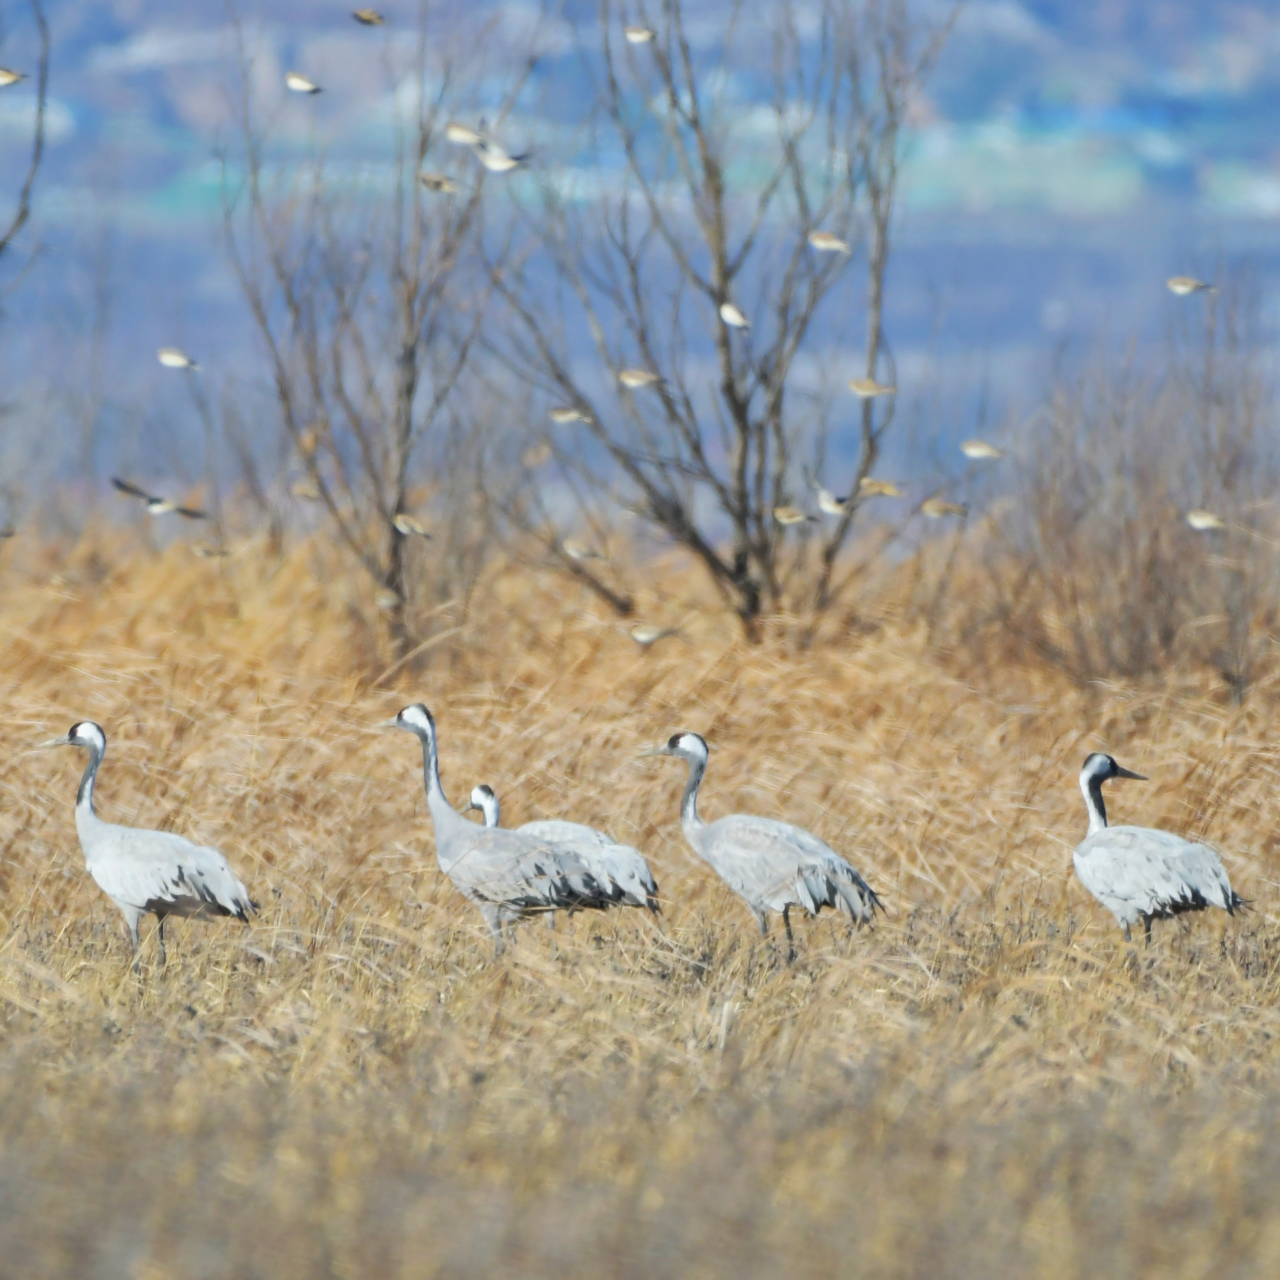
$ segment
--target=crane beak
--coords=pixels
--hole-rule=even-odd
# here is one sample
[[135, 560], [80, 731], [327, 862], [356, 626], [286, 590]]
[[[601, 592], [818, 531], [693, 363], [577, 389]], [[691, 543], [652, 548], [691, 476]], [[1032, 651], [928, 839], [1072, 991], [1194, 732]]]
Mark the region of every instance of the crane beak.
[[1146, 776], [1138, 774], [1122, 767], [1117, 765], [1116, 777], [1144, 781], [1150, 780]]
[[383, 729], [400, 728], [401, 726], [396, 718], [395, 718], [376, 723], [373, 727], [376, 729]]
[[462, 812], [465, 813], [475, 810], [480, 810], [480, 806], [472, 801], [468, 803]]
[[638, 758], [647, 758], [671, 755], [672, 753], [668, 747], [664, 745], [644, 750], [640, 752]]
[[69, 735], [65, 735], [37, 744], [36, 749], [46, 749], [60, 746], [73, 745], [70, 740]]

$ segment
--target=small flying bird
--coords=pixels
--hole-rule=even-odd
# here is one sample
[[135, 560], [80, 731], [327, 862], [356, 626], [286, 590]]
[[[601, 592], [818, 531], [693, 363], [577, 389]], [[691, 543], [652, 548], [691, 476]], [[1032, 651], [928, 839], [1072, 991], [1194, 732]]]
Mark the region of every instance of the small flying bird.
[[159, 963], [165, 963], [164, 924], [169, 916], [206, 918], [233, 917], [247, 924], [256, 905], [219, 850], [196, 844], [172, 832], [132, 828], [104, 822], [96, 814], [93, 801], [94, 782], [106, 751], [105, 733], [97, 723], [87, 721], [75, 723], [67, 734], [42, 745], [47, 747], [72, 746], [88, 749], [89, 759], [76, 796], [76, 825], [87, 867], [95, 882], [120, 910], [135, 957], [139, 946], [138, 925], [142, 916], [150, 912], [158, 916]]
[[190, 369], [194, 370], [199, 368], [198, 364], [180, 349], [171, 347], [158, 348], [157, 355], [158, 360], [165, 368], [180, 369]]
[[445, 127], [445, 136], [448, 141], [457, 145], [474, 146], [482, 141], [482, 135], [471, 127], [456, 121], [449, 121]]
[[306, 481], [297, 481], [291, 487], [290, 491], [293, 496], [305, 501], [321, 501], [321, 495], [317, 487]]
[[375, 605], [380, 611], [391, 612], [401, 605], [402, 600], [399, 594], [393, 590], [385, 588], [379, 590], [375, 596]]
[[1187, 512], [1185, 516], [1186, 523], [1194, 530], [1201, 532], [1219, 530], [1226, 528], [1225, 521], [1217, 515], [1204, 509], [1195, 509]]
[[733, 328], [746, 329], [750, 328], [750, 322], [736, 305], [731, 302], [724, 302], [719, 309], [719, 315], [726, 325]]
[[902, 490], [895, 482], [863, 476], [858, 489], [862, 495], [869, 497], [875, 496], [902, 497]]
[[648, 649], [665, 638], [680, 634], [677, 628], [667, 627], [661, 627], [647, 623], [640, 623], [630, 628], [628, 633], [631, 639], [643, 649]]
[[605, 556], [579, 539], [570, 538], [563, 541], [562, 548], [565, 554], [571, 559], [578, 562], [593, 560], [606, 560]]
[[203, 544], [194, 544], [191, 549], [195, 555], [200, 558], [218, 558], [227, 557], [231, 554], [230, 550], [224, 547], [216, 547]]
[[778, 523], [787, 526], [808, 522], [814, 522], [816, 518], [793, 506], [784, 505], [773, 508], [773, 516]]
[[848, 242], [828, 232], [820, 230], [814, 230], [808, 234], [808, 241], [812, 248], [820, 252], [832, 252], [848, 254], [852, 251]]
[[319, 443], [318, 433], [313, 428], [306, 428], [299, 434], [298, 445], [300, 454], [304, 457], [311, 457], [317, 450]]
[[647, 370], [636, 368], [629, 368], [619, 371], [618, 378], [623, 386], [633, 390], [653, 385], [660, 380], [658, 375]]
[[0, 88], [8, 87], [17, 83], [27, 78], [26, 74], [14, 71], [6, 68], [0, 67]]
[[968, 505], [951, 502], [938, 498], [931, 498], [924, 501], [921, 505], [921, 512], [929, 519], [942, 519], [950, 516], [965, 517], [968, 513]]
[[979, 439], [971, 439], [961, 443], [960, 448], [963, 454], [972, 459], [998, 459], [1003, 457], [1003, 451], [997, 447]]
[[849, 381], [849, 388], [858, 398], [867, 399], [896, 393], [896, 387], [880, 383], [873, 378], [856, 378]]
[[449, 195], [456, 195], [461, 191], [461, 187], [451, 178], [443, 174], [432, 172], [424, 172], [419, 175], [419, 180], [423, 187], [432, 192]]
[[153, 517], [174, 513], [188, 519], [207, 519], [207, 512], [178, 505], [175, 501], [153, 495], [127, 481], [114, 476], [112, 482], [114, 487], [123, 494], [142, 500]]
[[634, 45], [639, 45], [651, 42], [654, 37], [654, 32], [649, 28], [638, 25], [628, 25], [623, 28], [625, 40]]
[[321, 92], [321, 88], [307, 77], [297, 72], [288, 72], [285, 77], [285, 84], [290, 91], [301, 94], [315, 95]]
[[[578, 856], [607, 900], [602, 905], [647, 907], [656, 915], [660, 914], [657, 885], [644, 858], [634, 847], [621, 844], [606, 833], [578, 823], [552, 819], [530, 822], [514, 829], [520, 834], [551, 843]], [[481, 783], [472, 790], [467, 808], [463, 811], [480, 810], [487, 829], [500, 828], [500, 802], [490, 786]], [[548, 911], [548, 927], [555, 928], [555, 910]]]
[[552, 421], [558, 424], [563, 425], [575, 422], [581, 422], [588, 423], [592, 421], [589, 415], [579, 409], [572, 407], [552, 408], [549, 412], [549, 416]]
[[352, 16], [357, 23], [368, 26], [379, 26], [384, 24], [386, 20], [383, 14], [371, 8], [361, 8], [353, 11]]
[[1210, 292], [1215, 292], [1215, 287], [1194, 277], [1184, 276], [1173, 276], [1166, 281], [1167, 288], [1177, 296], [1187, 296], [1201, 291]]
[[1147, 779], [1124, 768], [1106, 753], [1092, 753], [1086, 758], [1079, 779], [1089, 816], [1088, 834], [1073, 852], [1073, 865], [1083, 886], [1113, 914], [1127, 941], [1131, 941], [1130, 924], [1142, 919], [1148, 946], [1152, 920], [1215, 906], [1231, 915], [1248, 904], [1233, 891], [1219, 855], [1209, 847], [1163, 830], [1130, 826], [1108, 827], [1101, 784], [1114, 778]]
[[430, 540], [433, 536], [418, 519], [404, 512], [399, 512], [393, 518], [392, 522], [397, 531], [405, 536], [417, 536]]
[[472, 144], [472, 150], [485, 168], [492, 172], [499, 173], [508, 172], [521, 164], [529, 158], [527, 152], [512, 156], [493, 137], [481, 136], [478, 141]]
[[827, 905], [846, 915], [852, 924], [869, 923], [883, 906], [877, 895], [852, 865], [811, 832], [785, 822], [743, 814], [733, 814], [706, 824], [697, 812], [698, 791], [709, 761], [708, 743], [698, 733], [674, 733], [665, 745], [643, 752], [642, 756], [674, 756], [687, 762], [689, 773], [680, 808], [682, 830], [689, 845], [748, 906], [763, 934], [767, 935], [767, 912], [781, 912], [788, 942], [788, 962], [794, 958], [794, 943], [789, 915], [790, 906], [799, 906], [813, 916]]
[[829, 490], [821, 486], [815, 486], [818, 507], [823, 513], [834, 516], [843, 516], [846, 512], [849, 501], [848, 497], [838, 497]]
[[536, 470], [546, 464], [552, 456], [552, 451], [549, 445], [544, 443], [529, 447], [521, 455], [521, 464], [531, 470]]

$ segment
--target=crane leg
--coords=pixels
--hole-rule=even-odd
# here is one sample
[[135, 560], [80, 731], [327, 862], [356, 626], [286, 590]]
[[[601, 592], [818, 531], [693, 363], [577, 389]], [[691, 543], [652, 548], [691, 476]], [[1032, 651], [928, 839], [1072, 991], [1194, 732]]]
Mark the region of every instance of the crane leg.
[[1145, 941], [1144, 945], [1149, 949], [1150, 943], [1152, 917], [1148, 914], [1143, 917]]
[[166, 954], [164, 942], [164, 932], [165, 918], [161, 916], [158, 923], [157, 934], [159, 957], [159, 963], [162, 968], [166, 963]]
[[783, 920], [788, 944], [787, 963], [790, 964], [794, 961], [796, 955], [792, 930], [789, 918], [790, 903], [784, 905], [783, 914]]
[[1124, 937], [1126, 942], [1132, 942], [1130, 926], [1127, 922], [1123, 925], [1124, 931]]

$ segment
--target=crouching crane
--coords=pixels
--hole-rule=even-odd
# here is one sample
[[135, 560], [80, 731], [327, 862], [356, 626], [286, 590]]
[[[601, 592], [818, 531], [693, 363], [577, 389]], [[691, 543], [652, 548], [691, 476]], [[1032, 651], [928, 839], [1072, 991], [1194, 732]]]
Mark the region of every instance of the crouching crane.
[[[562, 820], [540, 820], [524, 824], [515, 830], [522, 834], [549, 841], [576, 854], [589, 869], [593, 877], [612, 905], [647, 907], [656, 915], [660, 913], [657, 885], [644, 857], [633, 847], [618, 843], [605, 833], [585, 825]], [[468, 810], [480, 810], [487, 828], [498, 828], [500, 823], [500, 805], [495, 793], [488, 785], [480, 784], [472, 789]], [[554, 928], [554, 910], [548, 918]]]

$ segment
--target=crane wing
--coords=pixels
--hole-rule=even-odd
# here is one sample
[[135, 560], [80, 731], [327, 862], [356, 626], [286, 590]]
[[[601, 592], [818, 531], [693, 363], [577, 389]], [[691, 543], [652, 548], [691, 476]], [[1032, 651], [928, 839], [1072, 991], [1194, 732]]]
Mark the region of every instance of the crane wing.
[[634, 847], [621, 844], [604, 833], [585, 825], [559, 820], [543, 820], [526, 824], [516, 830], [521, 833], [555, 844], [569, 851], [584, 862], [601, 888], [607, 892], [611, 901], [637, 906], [656, 907], [657, 885], [644, 857]]
[[802, 828], [774, 820], [745, 815], [730, 815], [704, 827], [699, 840], [701, 853], [726, 882], [755, 908], [782, 911], [787, 905], [798, 905], [815, 914], [822, 906], [831, 906], [857, 921], [869, 921], [877, 909], [883, 910], [883, 904], [861, 875], [843, 858], [822, 841]]
[[1206, 845], [1191, 842], [1172, 833], [1153, 829], [1111, 826], [1089, 837], [1078, 846], [1073, 860], [1083, 885], [1115, 913], [1136, 919], [1139, 915], [1168, 916], [1213, 905], [1231, 912], [1242, 902], [1232, 889], [1219, 855]]
[[102, 835], [86, 865], [101, 889], [119, 905], [163, 915], [227, 915], [246, 921], [256, 905], [219, 850], [198, 845], [176, 834], [112, 826]]

